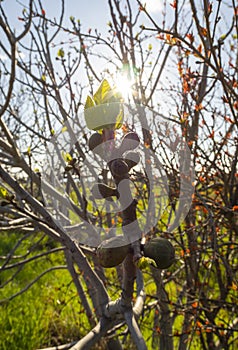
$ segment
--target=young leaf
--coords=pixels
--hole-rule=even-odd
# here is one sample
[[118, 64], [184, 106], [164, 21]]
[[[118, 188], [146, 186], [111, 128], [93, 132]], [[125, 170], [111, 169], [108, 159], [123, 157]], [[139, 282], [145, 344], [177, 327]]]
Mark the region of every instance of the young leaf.
[[116, 129], [120, 127], [121, 127], [123, 119], [123, 110], [121, 104], [122, 103], [116, 102], [112, 103], [106, 103], [95, 106], [91, 108], [85, 108], [84, 115], [86, 123], [88, 128], [95, 131], [103, 129]]
[[90, 96], [87, 96], [87, 98], [85, 104], [85, 109], [91, 108], [96, 106], [95, 105], [95, 104], [93, 100]]
[[8, 197], [8, 192], [4, 187], [0, 187], [0, 198], [2, 199], [6, 199], [7, 195]]
[[151, 266], [153, 266], [157, 268], [156, 262], [152, 259], [148, 257], [142, 257], [137, 261], [136, 262], [137, 267], [141, 270], [144, 270]]
[[64, 52], [63, 48], [60, 48], [58, 51], [57, 56], [61, 58], [65, 57], [64, 56]]
[[121, 127], [124, 115], [122, 106], [120, 102], [121, 100], [121, 95], [117, 89], [111, 87], [107, 80], [104, 79], [97, 90], [92, 98], [88, 95], [85, 105], [85, 110], [84, 114], [86, 123], [88, 128], [92, 130], [98, 131], [104, 129], [116, 129]]
[[112, 89], [110, 85], [106, 79], [104, 79], [96, 92], [93, 97], [94, 100], [96, 105], [98, 105], [102, 104], [109, 101], [107, 100], [112, 96], [110, 96], [112, 93]]

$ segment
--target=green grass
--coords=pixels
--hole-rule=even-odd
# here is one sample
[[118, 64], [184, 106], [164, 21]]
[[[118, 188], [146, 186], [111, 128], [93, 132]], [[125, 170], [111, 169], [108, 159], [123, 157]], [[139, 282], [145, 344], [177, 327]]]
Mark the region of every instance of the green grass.
[[13, 349], [11, 350], [26, 349], [32, 349], [37, 348], [40, 344], [44, 343], [47, 337], [47, 331], [49, 320], [45, 318], [44, 308], [45, 310], [44, 304], [42, 304], [34, 297], [34, 290], [31, 291], [12, 301], [5, 305], [1, 306], [0, 319], [0, 348], [3, 350]]
[[[3, 350], [29, 350], [66, 343], [79, 339], [83, 335], [91, 328], [86, 317], [70, 275], [67, 269], [53, 270], [43, 276], [25, 292], [21, 294], [9, 301], [7, 299], [21, 290], [41, 273], [46, 270], [58, 265], [64, 265], [64, 257], [62, 251], [51, 254], [46, 257], [28, 263], [16, 276], [13, 280], [0, 289], [0, 300], [3, 301], [0, 305], [0, 349]], [[21, 234], [16, 232], [12, 234], [1, 232], [0, 256], [6, 255], [14, 246]], [[40, 235], [33, 236], [22, 242], [22, 245], [15, 251], [14, 255], [19, 256], [24, 255], [32, 244], [39, 241]], [[51, 243], [47, 237], [42, 236], [41, 242], [38, 246], [39, 251], [35, 250], [28, 255], [28, 258], [46, 249], [46, 245]], [[17, 272], [17, 268], [1, 272], [0, 277], [0, 282], [3, 283]], [[10, 262], [13, 263], [20, 261], [19, 257]]]
[[[32, 350], [41, 347], [53, 345], [58, 345], [79, 339], [80, 335], [85, 334], [90, 327], [76, 293], [74, 286], [71, 282], [71, 278], [67, 270], [56, 270], [45, 276], [26, 292], [10, 301], [0, 305], [0, 349]], [[1, 299], [5, 296], [20, 289], [22, 282], [15, 281], [14, 283], [6, 287], [1, 292]]]

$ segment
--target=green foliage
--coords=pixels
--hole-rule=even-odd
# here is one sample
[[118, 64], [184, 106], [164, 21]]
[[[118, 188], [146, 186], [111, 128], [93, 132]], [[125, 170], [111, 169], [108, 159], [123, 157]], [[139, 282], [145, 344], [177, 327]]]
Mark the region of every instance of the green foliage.
[[0, 306], [0, 344], [0, 348], [4, 350], [10, 349], [14, 350], [25, 349], [31, 349], [35, 348], [45, 341], [43, 340], [47, 335], [47, 325], [44, 313], [45, 305], [37, 300], [38, 294], [34, 295], [34, 289], [23, 295], [21, 299], [17, 299], [4, 305]]
[[[4, 350], [11, 349], [15, 350], [32, 349], [62, 344], [78, 339], [89, 331], [91, 327], [87, 319], [70, 276], [67, 270], [58, 270], [51, 272], [43, 277], [25, 293], [8, 302], [0, 305], [0, 348]], [[187, 254], [169, 268], [164, 278], [164, 286], [169, 302], [169, 310], [174, 316], [173, 331], [174, 347], [177, 348], [180, 340], [186, 310], [190, 310], [193, 318], [187, 330], [192, 337], [191, 349], [200, 349], [199, 332], [205, 337], [212, 327], [227, 327], [232, 321], [233, 315], [228, 308], [222, 307], [216, 317], [213, 325], [209, 324], [199, 299], [199, 289], [195, 293], [193, 303], [187, 303], [186, 294], [179, 300], [186, 278], [183, 272], [179, 273], [179, 279], [169, 279], [170, 274], [178, 270], [182, 263], [190, 258]], [[151, 275], [150, 269], [145, 269], [144, 276], [147, 297], [143, 318], [139, 319], [140, 326], [148, 348], [152, 348], [156, 338], [159, 343], [160, 335], [159, 321], [161, 316], [157, 305], [158, 297], [156, 284]], [[18, 274], [12, 283], [0, 290], [0, 296], [1, 300], [17, 292], [40, 273], [50, 267], [64, 264], [64, 258], [62, 253], [55, 253], [42, 260], [31, 263]], [[215, 267], [212, 263], [212, 251], [206, 251], [204, 255], [204, 265], [200, 267], [199, 277], [203, 285], [203, 292], [212, 300], [219, 300], [219, 289], [216, 279], [216, 272]], [[120, 296], [121, 288], [118, 278], [118, 272], [117, 268], [105, 269], [108, 292], [113, 300]], [[6, 255], [14, 246], [20, 235], [19, 231], [13, 233], [1, 232], [0, 255]], [[227, 305], [237, 305], [237, 292], [235, 283], [230, 285]], [[20, 255], [26, 252], [38, 237], [34, 237], [25, 241], [15, 253]], [[41, 240], [40, 251], [45, 250], [50, 241], [46, 237]], [[129, 336], [124, 344], [129, 349], [134, 349]], [[225, 266], [221, 266], [221, 274], [224, 284], [226, 279]], [[1, 283], [12, 274], [8, 272], [0, 275]], [[212, 308], [212, 304], [207, 304], [205, 309]], [[228, 238], [224, 236], [224, 242], [228, 242]], [[226, 245], [220, 247], [225, 252]], [[237, 256], [233, 262], [237, 265]], [[180, 250], [176, 245], [177, 255]], [[122, 335], [122, 328], [117, 332]], [[159, 322], [154, 322], [157, 317]], [[89, 294], [85, 293], [87, 299]], [[185, 247], [187, 242], [185, 238]]]
[[[40, 274], [53, 266], [64, 265], [64, 257], [62, 252], [51, 254], [44, 258], [33, 261], [22, 268], [12, 281], [0, 289], [0, 300], [6, 300], [0, 304], [0, 349], [23, 350], [30, 350], [42, 347], [47, 347], [51, 345], [58, 345], [62, 343], [66, 343], [77, 339], [89, 329], [89, 325], [88, 321], [78, 297], [75, 287], [67, 270], [53, 270], [42, 277], [30, 288], [24, 293], [7, 302], [7, 298], [23, 289], [26, 285]], [[4, 257], [15, 245], [20, 236], [20, 232], [15, 232], [10, 234], [6, 232], [1, 232], [0, 255]], [[22, 241], [22, 245], [16, 250], [14, 255], [19, 257], [27, 251], [34, 241], [34, 237]], [[46, 237], [41, 240], [41, 242], [36, 249], [29, 257], [39, 252], [46, 251], [48, 244], [55, 244]], [[0, 274], [0, 285], [8, 280], [13, 274], [17, 272], [17, 267], [12, 270], [8, 270]], [[13, 263], [17, 262], [16, 258]]]
[[64, 52], [63, 48], [60, 48], [57, 53], [57, 56], [61, 58], [64, 58], [65, 53]]
[[84, 114], [86, 123], [88, 128], [92, 130], [111, 129], [117, 129], [121, 127], [123, 119], [123, 112], [121, 102], [121, 96], [113, 87], [112, 89], [110, 85], [106, 79], [104, 79], [98, 89], [93, 96], [87, 96]]
[[144, 256], [140, 258], [136, 263], [137, 267], [141, 270], [145, 270], [151, 266], [157, 267], [157, 266], [154, 260], [148, 257], [144, 257]]
[[0, 187], [0, 199], [5, 199], [6, 198], [8, 193], [6, 189], [4, 187]]
[[[112, 102], [113, 100], [114, 94], [112, 89], [110, 85], [106, 79], [104, 79], [97, 90], [93, 96], [93, 98], [95, 105], [100, 105], [106, 103]], [[85, 108], [88, 108], [87, 104], [86, 106], [85, 104]]]

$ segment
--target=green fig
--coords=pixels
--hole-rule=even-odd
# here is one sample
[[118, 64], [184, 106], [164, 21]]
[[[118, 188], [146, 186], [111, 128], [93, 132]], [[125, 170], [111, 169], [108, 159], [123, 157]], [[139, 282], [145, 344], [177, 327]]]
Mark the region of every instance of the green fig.
[[140, 161], [140, 156], [138, 152], [129, 151], [131, 152], [127, 152], [125, 158], [124, 156], [124, 161], [127, 163], [129, 170], [133, 167], [137, 165]]
[[99, 262], [101, 266], [107, 268], [114, 267], [122, 263], [129, 251], [130, 246], [126, 241], [123, 236], [116, 236], [118, 237], [113, 237], [108, 239], [101, 242], [97, 249], [97, 255]]
[[102, 134], [100, 134], [96, 132], [97, 133], [92, 134], [89, 139], [88, 141], [88, 145], [90, 150], [93, 150], [103, 142], [103, 138]]
[[160, 237], [155, 237], [157, 238], [153, 238], [144, 244], [144, 256], [153, 259], [156, 263], [157, 267], [160, 269], [166, 269], [170, 267], [173, 263], [175, 260], [175, 250], [173, 246], [170, 241], [164, 238]]
[[122, 140], [121, 144], [119, 148], [119, 149], [121, 153], [122, 154], [127, 151], [133, 150], [139, 146], [140, 142], [139, 136], [134, 132], [130, 132], [126, 134]]
[[111, 162], [111, 170], [113, 175], [119, 177], [124, 177], [128, 172], [128, 166], [124, 160], [120, 159], [116, 159]]
[[92, 193], [95, 199], [108, 198], [114, 196], [118, 197], [119, 196], [118, 192], [116, 188], [113, 188], [105, 184], [101, 183], [98, 183], [94, 184], [91, 190]]

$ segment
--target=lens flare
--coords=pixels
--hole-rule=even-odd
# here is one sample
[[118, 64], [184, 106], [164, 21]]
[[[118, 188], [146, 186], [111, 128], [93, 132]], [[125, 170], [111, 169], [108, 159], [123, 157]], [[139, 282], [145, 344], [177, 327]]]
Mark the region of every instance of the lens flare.
[[133, 83], [131, 79], [130, 79], [125, 75], [120, 75], [117, 77], [116, 84], [117, 90], [120, 92], [124, 100], [127, 101], [132, 93], [132, 87]]

